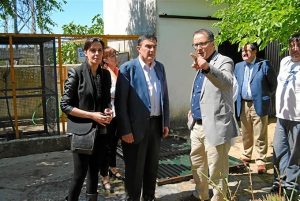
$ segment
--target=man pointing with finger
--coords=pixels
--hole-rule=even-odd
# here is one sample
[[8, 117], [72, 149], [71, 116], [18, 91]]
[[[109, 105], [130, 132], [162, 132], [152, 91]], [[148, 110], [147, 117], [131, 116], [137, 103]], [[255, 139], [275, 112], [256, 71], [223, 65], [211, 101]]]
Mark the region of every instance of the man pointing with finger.
[[196, 190], [193, 198], [199, 200], [209, 200], [209, 189], [208, 178], [214, 183], [213, 188], [213, 196], [210, 201], [224, 201], [227, 195], [227, 187], [226, 182], [229, 170], [228, 163], [228, 154], [231, 144], [231, 139], [239, 133], [237, 122], [234, 116], [233, 101], [233, 60], [218, 53], [215, 49], [213, 33], [209, 30], [205, 29], [200, 29], [194, 33], [193, 44], [195, 51], [192, 55], [194, 62], [193, 66], [197, 71], [191, 94], [191, 109], [188, 115], [188, 125], [190, 130], [191, 146], [190, 158], [191, 158], [193, 176], [196, 186]]

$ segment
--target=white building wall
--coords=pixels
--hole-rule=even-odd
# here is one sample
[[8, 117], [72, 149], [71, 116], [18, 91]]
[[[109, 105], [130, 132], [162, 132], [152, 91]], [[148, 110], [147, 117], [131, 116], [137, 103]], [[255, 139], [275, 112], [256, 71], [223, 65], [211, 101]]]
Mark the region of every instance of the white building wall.
[[171, 121], [176, 124], [175, 126], [184, 126], [187, 118], [187, 114], [190, 104], [190, 92], [195, 73], [195, 70], [191, 68], [192, 60], [189, 55], [193, 50], [191, 45], [192, 43], [193, 32], [200, 28], [206, 28], [210, 29], [216, 33], [216, 29], [212, 28], [212, 24], [217, 21], [208, 20], [190, 19], [168, 18], [159, 17], [159, 15], [172, 15], [183, 16], [206, 17], [211, 16], [215, 9], [205, 0], [103, 0], [104, 15], [104, 34], [132, 34], [155, 33], [158, 39], [158, 43], [157, 60], [162, 62], [165, 66], [167, 74], [170, 101]]
[[212, 1], [202, 0], [157, 0], [157, 4], [158, 14], [162, 14], [164, 13], [170, 15], [192, 16], [204, 17], [211, 16], [215, 12], [216, 8], [215, 6], [211, 6]]
[[[155, 34], [157, 18], [156, 5], [156, 0], [103, 0], [103, 10], [104, 30], [104, 34], [117, 35], [136, 34], [153, 33]], [[136, 47], [136, 41], [109, 41], [108, 44], [110, 46], [121, 52], [126, 51], [130, 52], [131, 57], [137, 57]]]
[[104, 30], [104, 34], [141, 34], [150, 32], [155, 33], [156, 17], [156, 0], [103, 0], [103, 8]]
[[103, 11], [104, 29], [104, 33], [105, 35], [110, 34], [110, 35], [114, 34], [119, 35], [123, 35], [127, 34], [126, 31], [127, 24], [129, 21], [130, 16], [129, 15], [129, 4], [130, 0], [103, 0]]

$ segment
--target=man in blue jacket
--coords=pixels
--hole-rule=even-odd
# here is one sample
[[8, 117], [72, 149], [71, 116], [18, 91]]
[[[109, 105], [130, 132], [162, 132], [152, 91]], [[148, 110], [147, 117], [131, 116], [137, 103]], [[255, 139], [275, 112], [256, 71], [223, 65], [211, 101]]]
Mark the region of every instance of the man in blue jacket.
[[236, 64], [234, 72], [238, 83], [238, 95], [236, 103], [236, 112], [241, 121], [242, 136], [244, 149], [244, 152], [241, 159], [247, 165], [251, 160], [254, 143], [258, 154], [256, 160], [258, 174], [266, 173], [266, 166], [265, 166], [268, 144], [268, 136], [267, 132], [268, 122], [268, 114], [270, 109], [271, 95], [275, 92], [277, 84], [276, 75], [268, 60], [259, 59], [256, 56], [258, 50], [256, 44], [247, 44], [242, 49], [242, 57], [244, 61]]
[[118, 128], [118, 132], [122, 140], [122, 145], [125, 164], [125, 186], [128, 196], [127, 201], [140, 201], [141, 193], [142, 192], [143, 201], [150, 201], [155, 200], [155, 189], [158, 166], [161, 137], [167, 137], [169, 130], [169, 102], [166, 75], [163, 64], [155, 60], [157, 44], [157, 40], [155, 36], [151, 35], [142, 35], [138, 40], [137, 50], [140, 56], [124, 64], [120, 68], [120, 72], [116, 84], [115, 105]]

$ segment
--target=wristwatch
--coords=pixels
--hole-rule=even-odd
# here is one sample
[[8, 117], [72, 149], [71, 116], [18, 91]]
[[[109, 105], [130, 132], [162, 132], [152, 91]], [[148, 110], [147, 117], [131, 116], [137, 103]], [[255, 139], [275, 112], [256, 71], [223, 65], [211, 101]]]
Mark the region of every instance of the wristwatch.
[[210, 71], [210, 67], [207, 68], [209, 69], [203, 70], [202, 69], [202, 73], [205, 74], [209, 73]]

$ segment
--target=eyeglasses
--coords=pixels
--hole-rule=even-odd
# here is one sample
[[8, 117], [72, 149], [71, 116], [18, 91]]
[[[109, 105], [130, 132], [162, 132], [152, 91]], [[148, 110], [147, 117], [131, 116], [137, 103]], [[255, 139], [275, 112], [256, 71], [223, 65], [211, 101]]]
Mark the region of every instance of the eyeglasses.
[[100, 38], [94, 37], [92, 38], [88, 38], [87, 40], [91, 42], [103, 42]]
[[110, 57], [114, 57], [119, 55], [119, 53], [120, 52], [116, 51], [114, 53], [109, 56]]
[[205, 42], [201, 42], [193, 44], [192, 45], [193, 48], [196, 49], [199, 47], [201, 47], [201, 48], [206, 46], [212, 41], [209, 40]]

